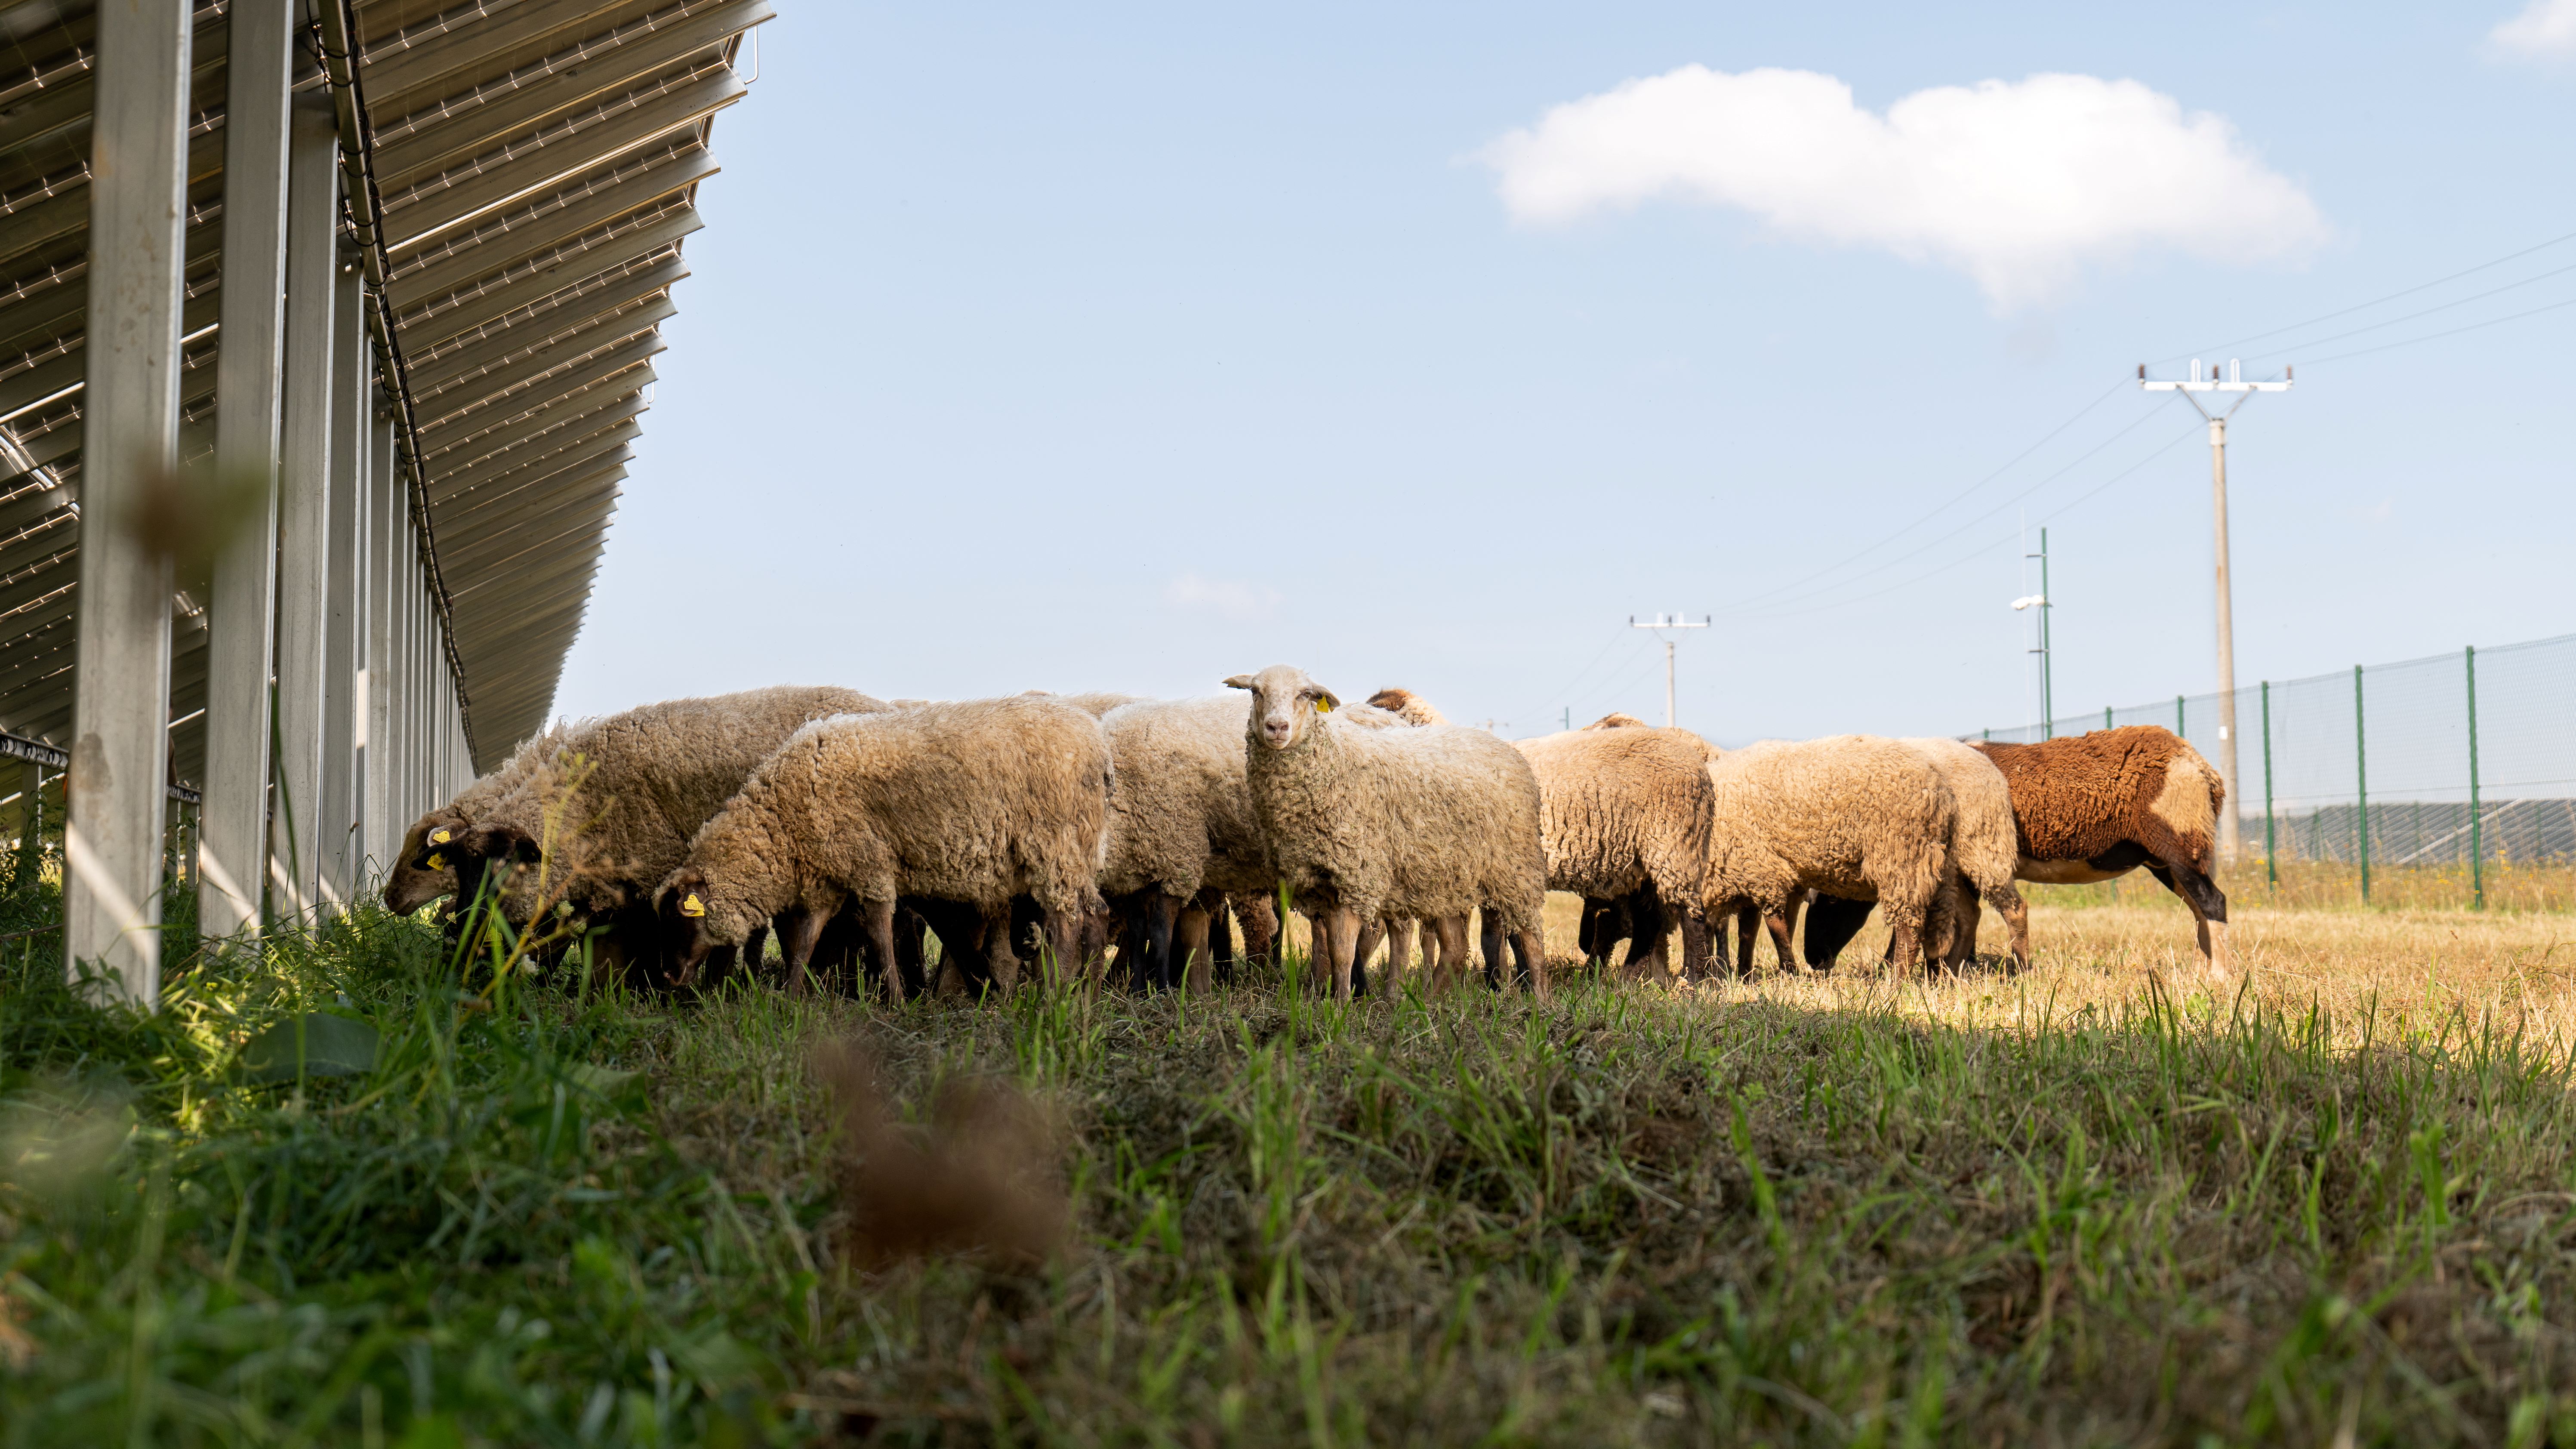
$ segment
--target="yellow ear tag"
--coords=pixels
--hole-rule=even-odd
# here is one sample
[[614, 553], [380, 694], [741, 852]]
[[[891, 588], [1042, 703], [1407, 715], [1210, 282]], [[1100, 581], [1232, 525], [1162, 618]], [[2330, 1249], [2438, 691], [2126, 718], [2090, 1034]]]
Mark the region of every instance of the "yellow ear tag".
[[446, 864], [442, 853], [433, 852], [424, 862], [424, 868], [432, 871], [444, 869]]
[[678, 907], [679, 914], [686, 917], [699, 918], [706, 916], [705, 907], [696, 893], [692, 892], [686, 895]]
[[1333, 701], [1329, 698], [1318, 698], [1315, 706], [1318, 713], [1330, 713], [1333, 707]]
[[447, 829], [441, 828], [432, 832], [428, 838], [430, 843], [434, 845], [443, 845], [450, 842], [451, 832]]

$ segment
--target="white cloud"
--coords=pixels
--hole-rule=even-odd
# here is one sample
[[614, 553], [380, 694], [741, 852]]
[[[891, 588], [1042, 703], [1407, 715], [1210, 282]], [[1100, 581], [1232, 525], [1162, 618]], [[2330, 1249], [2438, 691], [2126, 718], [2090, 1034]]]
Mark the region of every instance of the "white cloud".
[[2221, 116], [2195, 112], [2137, 82], [2059, 73], [1922, 90], [1897, 101], [1882, 116], [1855, 105], [1850, 87], [1830, 75], [1770, 68], [1730, 74], [1692, 65], [1551, 108], [1536, 126], [1504, 135], [1481, 155], [1499, 174], [1499, 192], [1515, 219], [1544, 225], [1666, 196], [1746, 210], [1787, 236], [1883, 248], [1909, 260], [1933, 260], [1967, 272], [1999, 309], [2045, 301], [2070, 286], [2081, 266], [2161, 246], [2228, 263], [2298, 257], [2327, 235], [2322, 214], [2298, 185], [2263, 165]]
[[1166, 603], [1187, 609], [1212, 612], [1234, 623], [1264, 622], [1276, 616], [1283, 597], [1278, 591], [1232, 580], [1210, 579], [1193, 572], [1174, 578], [1163, 592]]
[[2576, 0], [2532, 0], [2519, 14], [2495, 27], [2488, 36], [2491, 43], [2499, 49], [2527, 56], [2554, 57], [2576, 55]]

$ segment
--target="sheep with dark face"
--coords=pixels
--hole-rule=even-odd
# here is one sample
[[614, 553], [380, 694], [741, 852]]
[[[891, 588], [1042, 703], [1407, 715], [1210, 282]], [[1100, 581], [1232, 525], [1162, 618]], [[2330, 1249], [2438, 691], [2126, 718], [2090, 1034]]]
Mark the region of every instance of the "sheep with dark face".
[[605, 954], [613, 969], [641, 967], [648, 978], [661, 974], [650, 904], [651, 892], [686, 853], [691, 835], [726, 804], [768, 755], [805, 724], [834, 715], [885, 712], [882, 701], [845, 688], [780, 686], [728, 695], [667, 701], [569, 727], [544, 761], [478, 818], [457, 843], [461, 858], [498, 872], [496, 897], [506, 918], [524, 924], [540, 906], [561, 903], [594, 928], [606, 927]]
[[[1060, 970], [1074, 963], [1083, 914], [1099, 906], [1093, 879], [1101, 866], [1114, 778], [1108, 745], [1091, 715], [1044, 697], [1022, 696], [827, 719], [801, 729], [760, 764], [730, 802], [701, 828], [653, 898], [668, 954], [685, 976], [715, 951], [739, 942], [762, 921], [781, 920], [781, 950], [796, 991], [824, 926], [847, 905], [855, 910], [874, 960], [895, 963], [894, 920], [898, 901], [915, 901], [946, 944], [968, 934], [929, 902], [971, 909], [979, 920], [984, 972], [1000, 990], [1014, 987], [1019, 965], [1010, 940], [1015, 897], [1035, 900]], [[906, 990], [900, 972], [885, 971], [886, 989], [898, 1000]]]
[[[531, 776], [561, 746], [565, 731], [558, 725], [524, 741], [503, 766], [473, 782], [449, 802], [425, 814], [408, 830], [381, 891], [385, 904], [394, 913], [407, 916], [441, 898], [457, 894], [461, 906], [480, 888], [481, 860], [460, 844], [479, 818]], [[471, 871], [471, 881], [460, 875], [460, 865]]]
[[1518, 751], [1485, 731], [1456, 727], [1373, 729], [1338, 720], [1339, 699], [1300, 670], [1283, 664], [1225, 681], [1253, 695], [1246, 733], [1247, 774], [1256, 813], [1282, 878], [1294, 896], [1317, 907], [1322, 928], [1317, 954], [1337, 995], [1348, 999], [1361, 921], [1391, 916], [1439, 920], [1481, 910], [1488, 981], [1501, 985], [1507, 936], [1537, 994], [1547, 993], [1542, 914], [1547, 880], [1537, 781]]
[[2000, 770], [2008, 788], [2018, 836], [2018, 878], [2053, 884], [2087, 883], [2113, 879], [2141, 866], [2184, 901], [2195, 919], [2197, 943], [2205, 970], [2220, 978], [2231, 972], [2226, 897], [2214, 881], [2217, 822], [2226, 804], [2223, 778], [2188, 742], [2159, 726], [2129, 726], [2030, 744], [1972, 743]]

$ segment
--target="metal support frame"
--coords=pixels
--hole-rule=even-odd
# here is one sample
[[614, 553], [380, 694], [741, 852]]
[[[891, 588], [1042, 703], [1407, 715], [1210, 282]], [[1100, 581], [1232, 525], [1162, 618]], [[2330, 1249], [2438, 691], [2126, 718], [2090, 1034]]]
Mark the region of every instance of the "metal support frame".
[[2353, 671], [2355, 711], [2357, 805], [2357, 846], [2362, 900], [2367, 903], [2371, 897], [2370, 836], [2367, 793], [2366, 738], [2364, 715], [2364, 667], [2356, 664]]
[[325, 572], [322, 796], [317, 814], [319, 856], [327, 898], [343, 903], [353, 895], [358, 881], [359, 757], [363, 731], [362, 644], [364, 625], [363, 575], [370, 361], [363, 326], [361, 285], [354, 258], [342, 252], [334, 280], [331, 428], [328, 521], [325, 537]]
[[2266, 878], [2267, 888], [2277, 886], [2277, 863], [2274, 815], [2273, 777], [2269, 700], [2269, 684], [2267, 680], [2260, 683], [2262, 746], [2264, 770], [2264, 814]]
[[274, 662], [278, 477], [283, 346], [288, 125], [294, 30], [292, 0], [234, 0], [228, 18], [225, 179], [215, 472], [224, 488], [252, 486], [257, 494], [214, 562], [208, 611], [206, 753], [198, 890], [200, 932], [210, 939], [257, 931], [261, 918], [271, 760], [269, 702]]
[[395, 474], [392, 423], [379, 390], [370, 388], [366, 413], [367, 490], [364, 680], [361, 800], [360, 877], [383, 872], [390, 867], [391, 842], [386, 833], [397, 804], [390, 783], [398, 758], [393, 728], [392, 693], [399, 667], [394, 652], [393, 550], [397, 534], [393, 520], [402, 492]]
[[76, 978], [86, 962], [105, 968], [107, 990], [147, 1010], [158, 1006], [173, 564], [136, 524], [177, 477], [188, 106], [194, 18], [187, 0], [106, 0], [97, 7], [84, 374], [74, 747], [67, 782], [65, 941], [67, 968]]
[[2469, 829], [2473, 895], [2473, 909], [2483, 910], [2486, 904], [2483, 886], [2483, 851], [2477, 715], [2477, 693], [2474, 646], [2467, 646], [2464, 651], [2466, 678], [2466, 710], [2469, 785]]
[[272, 901], [275, 912], [300, 916], [321, 903], [316, 887], [320, 864], [318, 821], [322, 795], [325, 615], [327, 604], [324, 558], [329, 519], [331, 418], [338, 373], [333, 364], [334, 304], [337, 291], [336, 220], [338, 204], [337, 133], [331, 109], [322, 97], [301, 96], [291, 104], [286, 276], [286, 325], [280, 478], [276, 728], [278, 756], [271, 880], [283, 894]]

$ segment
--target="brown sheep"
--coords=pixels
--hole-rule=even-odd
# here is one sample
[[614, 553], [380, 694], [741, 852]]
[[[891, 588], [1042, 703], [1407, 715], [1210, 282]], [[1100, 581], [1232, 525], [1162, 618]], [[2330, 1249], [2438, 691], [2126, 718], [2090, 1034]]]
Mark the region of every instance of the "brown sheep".
[[2010, 791], [2020, 854], [2016, 877], [2043, 883], [2068, 884], [2107, 881], [2142, 866], [2183, 900], [2195, 918], [2197, 942], [2205, 969], [2222, 978], [2234, 967], [2227, 939], [2227, 899], [2214, 881], [2216, 823], [2226, 806], [2224, 784], [2217, 771], [2187, 742], [2160, 726], [2128, 726], [2030, 744], [1971, 743], [2002, 771]]

